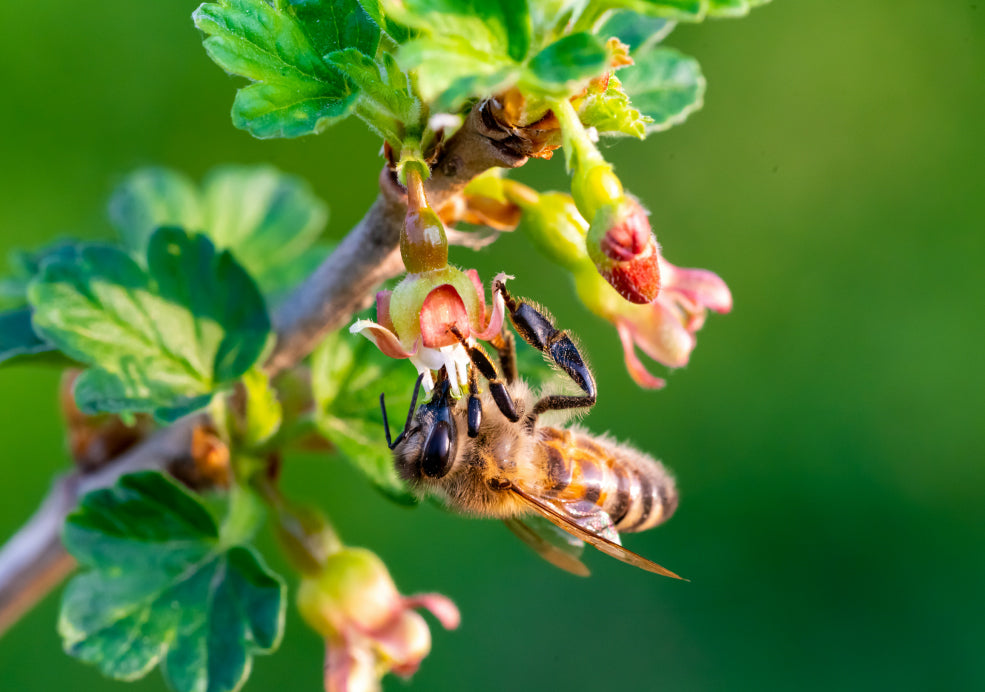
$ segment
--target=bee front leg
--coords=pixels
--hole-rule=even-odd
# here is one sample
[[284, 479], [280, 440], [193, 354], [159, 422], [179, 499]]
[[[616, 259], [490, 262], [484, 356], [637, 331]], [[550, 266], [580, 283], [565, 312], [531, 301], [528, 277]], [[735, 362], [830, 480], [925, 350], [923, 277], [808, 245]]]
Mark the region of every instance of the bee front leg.
[[[493, 363], [486, 352], [478, 345], [470, 345], [464, 335], [453, 326], [451, 330], [468, 354], [474, 369], [478, 371], [489, 383], [490, 392], [497, 406], [504, 416], [512, 422], [518, 421], [520, 417], [516, 410], [515, 404], [504, 382], [499, 376]], [[477, 415], [475, 431], [473, 435], [472, 422], [472, 398], [477, 390], [475, 381], [470, 376], [469, 429], [469, 435], [474, 438], [478, 433], [478, 424], [481, 417], [481, 407]], [[478, 398], [475, 396], [476, 406], [480, 405]]]
[[514, 337], [505, 324], [502, 332], [489, 342], [497, 351], [501, 370], [508, 385], [515, 382], [518, 377], [516, 359], [516, 345]]
[[597, 401], [597, 391], [594, 377], [574, 342], [566, 331], [557, 329], [551, 318], [526, 301], [513, 299], [502, 282], [495, 282], [493, 290], [500, 293], [510, 314], [510, 318], [519, 335], [529, 344], [548, 355], [554, 363], [570, 377], [585, 394], [581, 396], [563, 395], [547, 395], [538, 400], [527, 418], [528, 425], [532, 427], [540, 415], [546, 411], [592, 407]]

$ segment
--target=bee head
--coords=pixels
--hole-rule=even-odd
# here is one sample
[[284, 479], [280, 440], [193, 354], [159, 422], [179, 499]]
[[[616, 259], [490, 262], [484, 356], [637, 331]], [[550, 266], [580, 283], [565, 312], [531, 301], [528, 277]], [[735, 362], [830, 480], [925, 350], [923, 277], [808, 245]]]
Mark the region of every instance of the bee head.
[[457, 431], [453, 411], [455, 403], [451, 398], [449, 381], [445, 380], [436, 390], [430, 402], [424, 405], [430, 419], [430, 426], [426, 429], [426, 436], [420, 455], [420, 472], [422, 476], [434, 479], [442, 478], [450, 471], [456, 455], [457, 439]]
[[457, 456], [458, 434], [454, 413], [455, 401], [450, 394], [450, 384], [446, 379], [437, 386], [430, 401], [420, 406], [415, 415], [415, 424], [408, 434], [405, 442], [398, 451], [398, 470], [405, 479], [441, 479], [449, 473]]

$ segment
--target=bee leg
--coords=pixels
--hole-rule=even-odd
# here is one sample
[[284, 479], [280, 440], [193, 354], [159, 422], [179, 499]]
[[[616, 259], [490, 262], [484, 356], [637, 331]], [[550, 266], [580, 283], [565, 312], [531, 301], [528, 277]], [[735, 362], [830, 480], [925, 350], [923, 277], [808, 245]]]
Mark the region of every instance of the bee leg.
[[516, 347], [515, 340], [512, 334], [505, 325], [502, 332], [489, 342], [497, 350], [500, 366], [507, 384], [511, 384], [516, 381], [518, 375], [516, 361]]
[[423, 378], [423, 373], [418, 376], [415, 385], [412, 400], [404, 427], [394, 440], [391, 440], [390, 430], [388, 420], [385, 404], [385, 394], [381, 393], [380, 398], [380, 402], [387, 445], [391, 451], [401, 442], [412, 422]]
[[[464, 335], [453, 326], [451, 331], [466, 350], [473, 366], [489, 383], [490, 392], [497, 406], [504, 416], [512, 422], [518, 421], [520, 417], [516, 410], [514, 402], [506, 387], [504, 381], [500, 378], [492, 361], [482, 347], [478, 345], [470, 345]], [[471, 395], [470, 397], [470, 413], [471, 411]]]
[[563, 395], [548, 395], [537, 401], [527, 419], [528, 425], [532, 427], [539, 416], [546, 411], [590, 407], [596, 403], [597, 391], [594, 377], [575, 344], [566, 331], [557, 329], [550, 318], [526, 301], [513, 299], [502, 282], [495, 282], [493, 289], [501, 294], [509, 311], [511, 321], [519, 334], [527, 343], [548, 355], [554, 363], [570, 377], [585, 394], [581, 396]]
[[468, 436], [474, 438], [478, 435], [482, 414], [481, 401], [478, 395], [478, 383], [475, 367], [469, 371], [469, 392], [467, 416]]

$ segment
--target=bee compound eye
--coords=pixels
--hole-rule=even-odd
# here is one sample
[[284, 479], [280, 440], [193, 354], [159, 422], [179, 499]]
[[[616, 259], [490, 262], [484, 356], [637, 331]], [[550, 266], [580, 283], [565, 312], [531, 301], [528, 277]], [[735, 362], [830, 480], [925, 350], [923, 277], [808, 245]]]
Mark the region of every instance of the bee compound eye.
[[431, 478], [442, 478], [449, 472], [454, 458], [452, 430], [449, 424], [445, 421], [439, 421], [433, 427], [425, 443], [421, 463], [421, 471], [424, 476]]

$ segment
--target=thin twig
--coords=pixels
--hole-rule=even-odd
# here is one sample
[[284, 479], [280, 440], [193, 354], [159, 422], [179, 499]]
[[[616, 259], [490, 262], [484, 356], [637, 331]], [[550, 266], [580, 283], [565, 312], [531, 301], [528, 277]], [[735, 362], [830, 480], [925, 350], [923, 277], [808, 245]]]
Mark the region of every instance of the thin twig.
[[[355, 226], [328, 259], [275, 311], [274, 323], [278, 338], [277, 346], [264, 367], [271, 375], [291, 367], [306, 357], [326, 334], [340, 327], [372, 300], [373, 292], [380, 283], [404, 271], [397, 247], [406, 204], [404, 192], [387, 169], [380, 177], [381, 192], [363, 219]], [[85, 492], [114, 483], [121, 475], [143, 469], [163, 469], [189, 454], [192, 429], [203, 421], [203, 414], [193, 414], [158, 432], [97, 471], [85, 474], [74, 472], [57, 479], [36, 513], [0, 550], [0, 636], [71, 571], [75, 563], [62, 546], [60, 535], [64, 519]], [[475, 176], [492, 167], [520, 167], [532, 149], [514, 130], [505, 130], [481, 104], [473, 109], [462, 128], [446, 143], [438, 157], [426, 186], [430, 203], [437, 208], [460, 191]]]

